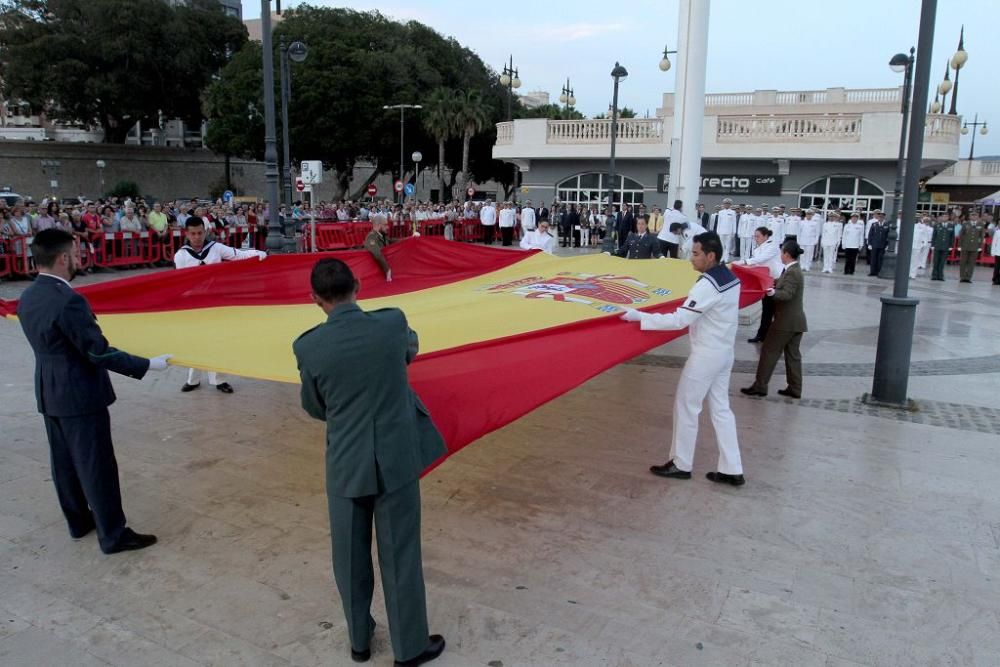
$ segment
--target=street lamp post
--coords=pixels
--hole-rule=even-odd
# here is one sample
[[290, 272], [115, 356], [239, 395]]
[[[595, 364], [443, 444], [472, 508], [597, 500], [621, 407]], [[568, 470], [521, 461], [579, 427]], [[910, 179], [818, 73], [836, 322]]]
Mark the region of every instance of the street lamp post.
[[265, 149], [264, 153], [266, 188], [268, 204], [267, 239], [267, 249], [272, 252], [280, 252], [283, 247], [282, 229], [279, 219], [279, 184], [278, 157], [276, 143], [273, 46], [271, 26], [270, 0], [261, 0], [261, 15], [265, 133]]
[[937, 90], [941, 95], [941, 109], [943, 110], [947, 105], [947, 98], [948, 94], [952, 89], [952, 83], [950, 79], [950, 61], [946, 63], [945, 74], [944, 78], [938, 86]]
[[415, 165], [414, 188], [414, 199], [419, 202], [419, 198], [417, 189], [419, 186], [419, 175], [420, 163], [423, 157], [421, 151], [415, 151], [411, 154], [411, 158]]
[[889, 63], [890, 68], [897, 73], [904, 72], [904, 80], [901, 107], [901, 129], [894, 191], [886, 253], [883, 258], [883, 264], [879, 274], [880, 278], [893, 278], [897, 259], [896, 243], [899, 231], [897, 225], [900, 201], [903, 185], [906, 143], [908, 128], [909, 113], [914, 55], [915, 49], [911, 47], [909, 55], [899, 53], [892, 57]]
[[569, 119], [569, 111], [570, 107], [574, 106], [576, 102], [573, 89], [570, 85], [570, 81], [568, 77], [566, 83], [563, 88], [559, 99], [565, 106], [565, 110], [564, 115], [566, 119]]
[[[499, 80], [501, 84], [508, 88], [507, 113], [507, 122], [512, 123], [513, 90], [521, 86], [521, 81], [519, 78], [518, 71], [513, 64], [513, 58], [511, 54], [509, 64], [505, 65]], [[512, 186], [512, 200], [516, 205], [517, 197], [518, 175], [518, 167], [516, 163], [512, 163], [512, 168], [513, 177]]]
[[922, 0], [922, 5], [914, 75], [913, 100], [909, 107], [909, 136], [907, 144], [905, 179], [903, 195], [903, 212], [900, 239], [900, 251], [896, 265], [893, 295], [881, 297], [882, 307], [872, 391], [865, 399], [869, 402], [902, 408], [909, 407], [907, 392], [917, 299], [908, 298], [909, 268], [916, 211], [924, 139], [932, 47], [937, 0]]
[[668, 50], [668, 45], [665, 45], [663, 56], [659, 64], [659, 69], [664, 72], [669, 71], [672, 65], [668, 55], [674, 55], [678, 53], [675, 49], [674, 51]]
[[104, 197], [105, 183], [104, 174], [104, 170], [106, 166], [106, 162], [102, 159], [98, 159], [95, 163], [99, 173], [99, 189], [98, 198]]
[[[405, 163], [404, 159], [405, 153], [404, 147], [405, 141], [405, 109], [413, 109], [417, 110], [422, 109], [422, 105], [406, 104], [396, 104], [394, 105], [384, 105], [382, 110], [391, 110], [398, 109], [400, 112], [400, 147], [399, 180], [402, 181], [405, 170]], [[401, 190], [398, 194], [400, 204], [402, 204], [404, 195]]]
[[[620, 81], [628, 76], [627, 70], [617, 62], [611, 73], [614, 83], [610, 135], [610, 157], [608, 191], [608, 209], [613, 211], [616, 187], [616, 169], [615, 165], [616, 143], [618, 112], [618, 94]], [[612, 217], [606, 221], [605, 237], [602, 246], [602, 252], [614, 252], [616, 243], [617, 227]]]
[[980, 122], [978, 120], [978, 114], [975, 114], [973, 122], [964, 122], [961, 132], [964, 136], [970, 133], [970, 126], [972, 135], [969, 156], [970, 164], [974, 156], [974, 149], [976, 130], [979, 127], [979, 133], [985, 136], [988, 132], [987, 123], [986, 121]]
[[964, 48], [964, 24], [960, 32], [960, 37], [958, 49], [949, 62], [950, 66], [955, 70], [954, 84], [949, 114], [953, 115], [957, 115], [957, 98], [959, 79], [959, 73], [961, 69], [966, 63], [968, 59], [968, 54]]

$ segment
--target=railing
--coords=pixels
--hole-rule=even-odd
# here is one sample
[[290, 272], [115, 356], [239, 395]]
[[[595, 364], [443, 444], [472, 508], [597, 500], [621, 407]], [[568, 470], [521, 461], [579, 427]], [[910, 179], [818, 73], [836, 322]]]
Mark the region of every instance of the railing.
[[974, 160], [970, 162], [968, 159], [963, 159], [951, 164], [939, 172], [938, 176], [967, 178], [978, 176], [1000, 176], [1000, 160]]
[[[554, 144], [584, 144], [610, 142], [611, 130], [611, 119], [592, 119], [590, 120], [548, 121], [546, 142]], [[663, 134], [662, 122], [659, 118], [645, 119], [619, 119], [617, 130], [617, 143], [661, 143]]]
[[513, 122], [501, 122], [496, 125], [497, 131], [497, 138], [496, 145], [508, 145], [513, 143], [514, 126]]
[[947, 114], [928, 114], [926, 123], [925, 134], [925, 139], [927, 142], [940, 143], [953, 143], [957, 142], [960, 132], [960, 120], [958, 116]]
[[763, 143], [795, 141], [800, 142], [859, 142], [861, 135], [861, 115], [803, 115], [793, 116], [783, 115], [781, 116], [722, 116], [718, 118], [717, 142], [722, 143]]
[[980, 167], [979, 172], [984, 175], [1000, 175], [1000, 160], [991, 160], [987, 161], [979, 162]]
[[820, 91], [784, 91], [776, 93], [776, 105], [824, 104], [829, 102], [829, 94], [825, 89]]
[[705, 94], [705, 107], [726, 106], [747, 106], [753, 104], [754, 93], [724, 93], [720, 94]]
[[899, 104], [901, 101], [901, 88], [875, 88], [873, 89], [849, 89], [845, 91], [846, 101], [849, 103], [887, 104], [892, 103]]

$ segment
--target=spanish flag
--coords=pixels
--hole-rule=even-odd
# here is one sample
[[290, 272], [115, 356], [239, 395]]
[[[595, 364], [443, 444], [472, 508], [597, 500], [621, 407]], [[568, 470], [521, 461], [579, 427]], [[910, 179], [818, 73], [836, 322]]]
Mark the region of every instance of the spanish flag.
[[[299, 380], [291, 343], [299, 334], [325, 320], [325, 314], [312, 303], [308, 276], [318, 257], [335, 255], [347, 263], [360, 281], [359, 304], [364, 310], [398, 306], [420, 338], [420, 354], [410, 366], [410, 381], [433, 416], [452, 453], [613, 366], [678, 337], [685, 332], [643, 332], [618, 320], [624, 307], [666, 313], [678, 307], [699, 275], [685, 260], [628, 260], [593, 254], [568, 257], [479, 246], [423, 237], [392, 244], [384, 252], [392, 268], [393, 281], [388, 283], [366, 250], [310, 255], [274, 255], [264, 261], [246, 260], [117, 280], [81, 288], [111, 344], [135, 354], [150, 356], [168, 351], [174, 354], [173, 364], [292, 384]], [[735, 267], [741, 282], [741, 308], [759, 300], [770, 281], [765, 270]], [[0, 302], [0, 315], [14, 316], [17, 302]]]

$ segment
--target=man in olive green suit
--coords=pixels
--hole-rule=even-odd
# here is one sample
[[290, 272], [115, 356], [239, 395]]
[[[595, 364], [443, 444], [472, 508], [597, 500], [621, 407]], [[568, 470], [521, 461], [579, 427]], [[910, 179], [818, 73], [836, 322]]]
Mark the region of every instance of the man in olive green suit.
[[781, 247], [781, 259], [785, 267], [782, 273], [768, 293], [775, 300], [775, 316], [764, 342], [759, 361], [755, 381], [751, 387], [740, 390], [743, 394], [754, 396], [767, 396], [769, 382], [779, 358], [784, 354], [786, 370], [787, 388], [776, 392], [781, 395], [797, 399], [802, 395], [802, 368], [800, 346], [803, 333], [807, 331], [807, 325], [803, 302], [804, 284], [803, 275], [797, 261], [803, 252], [795, 240], [788, 240]]
[[931, 245], [933, 253], [932, 266], [932, 273], [931, 280], [938, 281], [944, 281], [944, 270], [947, 258], [951, 250], [954, 240], [954, 225], [948, 220], [946, 216], [941, 216], [938, 221], [934, 225], [932, 234]]
[[363, 312], [355, 302], [359, 284], [345, 263], [333, 258], [317, 261], [310, 278], [314, 300], [328, 316], [327, 321], [301, 335], [293, 345], [302, 382], [301, 403], [308, 414], [327, 423], [326, 452], [326, 478], [335, 580], [342, 599], [350, 637], [352, 658], [358, 662], [368, 661], [375, 620], [369, 615], [375, 580], [371, 554], [372, 525], [374, 521], [390, 635], [397, 665], [419, 665], [438, 657], [446, 644], [440, 635], [429, 636], [420, 542], [420, 473], [447, 450], [426, 409], [408, 383], [407, 366], [417, 354], [418, 342], [402, 311], [392, 308]]

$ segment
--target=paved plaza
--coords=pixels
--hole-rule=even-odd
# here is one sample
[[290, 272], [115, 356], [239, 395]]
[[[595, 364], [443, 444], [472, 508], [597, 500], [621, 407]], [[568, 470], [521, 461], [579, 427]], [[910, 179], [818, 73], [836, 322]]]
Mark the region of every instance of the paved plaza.
[[[448, 638], [440, 667], [783, 665], [798, 667], [1000, 665], [1000, 291], [981, 267], [972, 285], [957, 283], [957, 267], [948, 267], [947, 282], [913, 281], [918, 306], [910, 394], [921, 410], [911, 413], [868, 407], [858, 400], [870, 387], [882, 295], [891, 292], [891, 282], [859, 276], [807, 274], [804, 400], [780, 399], [781, 365], [766, 399], [746, 399], [737, 388], [750, 385], [758, 348], [745, 342], [755, 329], [741, 326], [732, 392], [748, 485], [724, 489], [703, 479], [717, 459], [710, 424], [704, 416], [693, 481], [665, 480], [648, 474], [648, 465], [666, 461], [674, 389], [689, 344], [685, 337], [619, 366], [457, 453], [423, 481], [424, 552], [431, 630]], [[119, 399], [111, 413], [127, 516], [134, 529], [159, 535], [160, 544], [144, 551], [104, 557], [93, 534], [78, 542], [70, 540], [52, 488], [44, 429], [32, 395], [32, 355], [16, 322], [0, 322], [2, 369], [0, 448], [0, 664], [5, 666], [92, 665], [350, 665], [345, 623], [332, 578], [323, 470], [323, 426], [299, 410], [297, 386], [235, 378], [232, 397], [208, 390], [183, 395], [184, 370], [173, 369], [140, 382], [115, 377]], [[377, 667], [392, 665], [380, 585], [376, 583], [374, 659]], [[0, 284], [0, 297], [14, 299], [27, 283]], [[81, 284], [118, 276], [87, 276]]]

